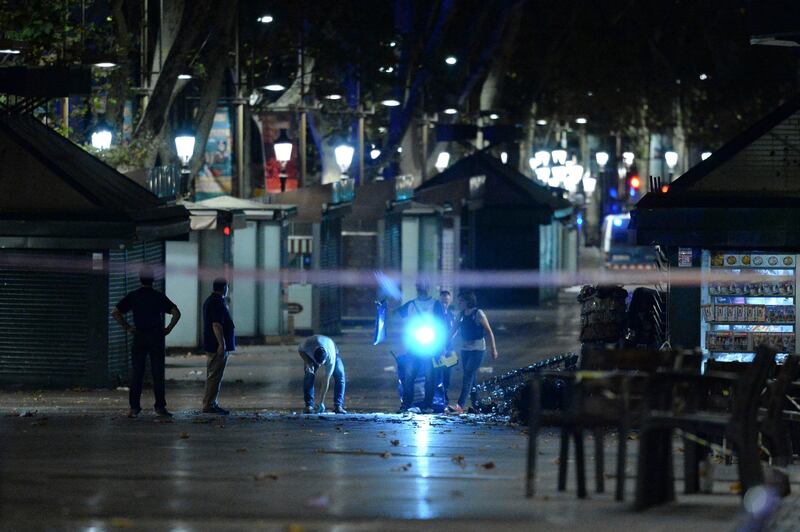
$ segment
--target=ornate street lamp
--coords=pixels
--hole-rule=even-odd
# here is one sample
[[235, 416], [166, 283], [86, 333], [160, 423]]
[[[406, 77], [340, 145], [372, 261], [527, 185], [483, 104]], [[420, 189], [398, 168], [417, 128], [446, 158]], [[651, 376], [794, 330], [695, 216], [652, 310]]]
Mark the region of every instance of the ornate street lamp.
[[341, 171], [342, 179], [349, 179], [347, 172], [352, 162], [353, 156], [355, 151], [353, 147], [347, 144], [341, 144], [334, 149], [335, 160]]
[[565, 165], [567, 157], [567, 151], [562, 149], [556, 149], [551, 152], [552, 159], [554, 164], [561, 165]]
[[109, 149], [112, 143], [113, 134], [111, 129], [106, 122], [101, 120], [91, 135], [91, 143], [94, 148], [101, 151]]
[[603, 171], [609, 159], [609, 154], [603, 151], [595, 152], [595, 158], [598, 165], [601, 171]]
[[191, 179], [191, 172], [188, 165], [193, 155], [195, 146], [195, 134], [191, 130], [183, 129], [176, 134], [175, 141], [176, 151], [182, 165], [181, 170], [181, 186], [182, 192], [187, 187]]
[[435, 168], [441, 173], [449, 166], [450, 156], [449, 152], [443, 151], [438, 154], [437, 159], [435, 163]]
[[293, 145], [288, 137], [285, 129], [281, 129], [280, 134], [273, 145], [276, 159], [279, 162], [281, 169], [279, 177], [280, 181], [281, 192], [285, 191], [287, 177], [286, 172], [286, 167], [289, 161], [291, 160]]

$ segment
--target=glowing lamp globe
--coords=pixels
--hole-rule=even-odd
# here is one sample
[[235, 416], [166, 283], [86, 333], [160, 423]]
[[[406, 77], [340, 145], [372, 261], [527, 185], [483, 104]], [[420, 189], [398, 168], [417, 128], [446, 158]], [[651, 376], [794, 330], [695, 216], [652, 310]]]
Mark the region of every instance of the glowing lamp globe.
[[337, 165], [338, 165], [342, 173], [346, 173], [352, 162], [353, 157], [354, 153], [354, 149], [352, 146], [345, 144], [341, 144], [334, 149], [334, 153]]

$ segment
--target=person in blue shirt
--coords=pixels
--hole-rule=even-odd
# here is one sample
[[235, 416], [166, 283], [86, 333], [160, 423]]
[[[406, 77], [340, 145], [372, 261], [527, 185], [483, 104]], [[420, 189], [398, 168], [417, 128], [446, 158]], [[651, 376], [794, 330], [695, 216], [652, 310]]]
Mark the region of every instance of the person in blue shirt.
[[[165, 387], [165, 338], [175, 327], [181, 316], [179, 309], [166, 295], [153, 288], [154, 272], [150, 267], [146, 266], [141, 269], [139, 274], [141, 287], [127, 295], [114, 306], [112, 316], [126, 332], [133, 336], [131, 355], [131, 375], [129, 387], [129, 403], [130, 409], [128, 417], [136, 418], [142, 410], [140, 404], [146, 361], [149, 356], [153, 380], [153, 387], [155, 398], [155, 413], [161, 417], [171, 417], [171, 413], [166, 410]], [[125, 317], [128, 312], [133, 312], [133, 325], [129, 324]], [[171, 314], [171, 320], [168, 326], [164, 328], [165, 314]]]
[[213, 292], [205, 301], [203, 305], [203, 332], [204, 348], [207, 352], [207, 376], [203, 404], [203, 413], [226, 415], [230, 412], [220, 407], [218, 402], [223, 376], [229, 353], [235, 350], [235, 326], [225, 299], [228, 293], [228, 281], [223, 278], [216, 278], [213, 283]]

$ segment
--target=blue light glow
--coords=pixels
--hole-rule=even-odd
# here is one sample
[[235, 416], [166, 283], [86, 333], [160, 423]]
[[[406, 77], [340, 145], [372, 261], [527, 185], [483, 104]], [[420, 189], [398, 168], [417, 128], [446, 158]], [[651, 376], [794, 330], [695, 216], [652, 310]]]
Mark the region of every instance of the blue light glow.
[[407, 352], [416, 356], [425, 357], [434, 356], [442, 353], [444, 350], [447, 332], [444, 325], [440, 320], [433, 316], [428, 314], [419, 314], [413, 316], [406, 322], [403, 337], [403, 342]]
[[583, 225], [583, 216], [579, 213], [576, 218], [576, 223], [579, 227]]
[[613, 222], [614, 226], [619, 227], [621, 227], [623, 223], [623, 222], [621, 219], [617, 218], [613, 220]]
[[611, 198], [617, 198], [618, 196], [617, 190], [615, 188], [611, 188], [609, 191], [609, 194]]

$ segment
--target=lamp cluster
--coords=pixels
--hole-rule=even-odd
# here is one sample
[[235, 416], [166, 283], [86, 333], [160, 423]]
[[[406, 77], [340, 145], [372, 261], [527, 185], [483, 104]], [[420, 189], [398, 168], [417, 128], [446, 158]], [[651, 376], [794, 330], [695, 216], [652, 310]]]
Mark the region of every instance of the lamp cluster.
[[537, 151], [529, 160], [529, 165], [533, 173], [538, 180], [544, 184], [554, 187], [559, 187], [564, 188], [573, 193], [577, 191], [578, 186], [584, 178], [584, 167], [573, 160], [567, 160], [568, 154], [566, 150], [560, 148], [551, 151], [541, 150]]

